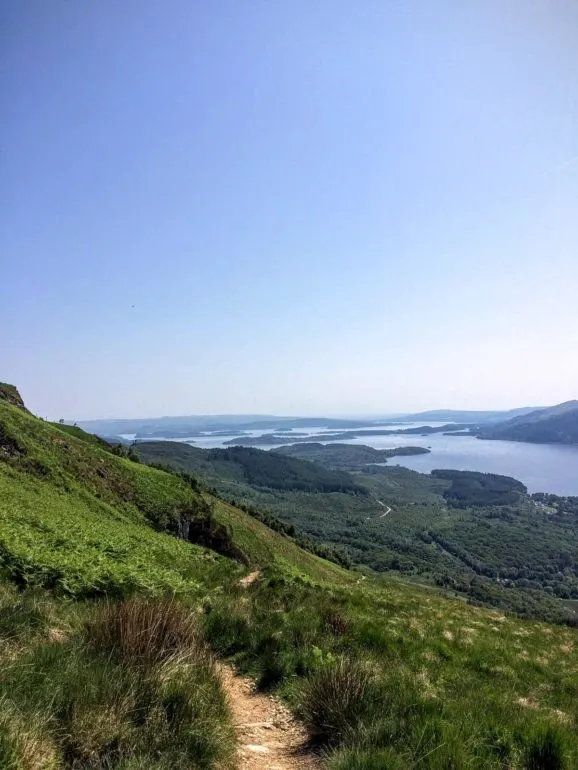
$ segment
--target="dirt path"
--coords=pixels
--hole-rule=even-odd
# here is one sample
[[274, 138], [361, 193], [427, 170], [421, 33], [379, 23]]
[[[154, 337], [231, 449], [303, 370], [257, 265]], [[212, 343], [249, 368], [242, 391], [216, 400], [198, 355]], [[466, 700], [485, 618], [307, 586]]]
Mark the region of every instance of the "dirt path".
[[392, 512], [392, 508], [384, 503], [379, 499], [375, 498], [375, 502], [387, 510], [377, 516], [368, 516], [365, 520], [367, 521], [375, 519], [379, 519], [384, 518]]
[[392, 508], [384, 503], [380, 500], [376, 498], [376, 502], [384, 508], [386, 509], [379, 517], [379, 518], [383, 518], [390, 514], [392, 512]]
[[231, 709], [238, 736], [238, 770], [322, 770], [320, 759], [305, 748], [307, 736], [303, 727], [281, 703], [273, 697], [257, 692], [253, 681], [237, 675], [232, 667], [221, 665], [220, 669], [224, 687], [228, 695]]

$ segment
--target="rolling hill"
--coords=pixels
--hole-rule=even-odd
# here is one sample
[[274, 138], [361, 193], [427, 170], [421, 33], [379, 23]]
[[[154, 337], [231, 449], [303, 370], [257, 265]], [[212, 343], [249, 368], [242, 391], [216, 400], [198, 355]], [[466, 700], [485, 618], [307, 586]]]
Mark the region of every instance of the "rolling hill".
[[578, 444], [578, 401], [574, 400], [548, 408], [537, 410], [525, 415], [516, 417], [505, 422], [482, 428], [477, 432], [480, 437], [486, 439], [496, 439], [540, 443]]
[[438, 422], [471, 423], [481, 424], [482, 423], [503, 421], [528, 414], [535, 410], [537, 407], [521, 407], [508, 410], [459, 410], [449, 409], [431, 410], [415, 413], [406, 414], [396, 418], [396, 422], [425, 422], [429, 421]]

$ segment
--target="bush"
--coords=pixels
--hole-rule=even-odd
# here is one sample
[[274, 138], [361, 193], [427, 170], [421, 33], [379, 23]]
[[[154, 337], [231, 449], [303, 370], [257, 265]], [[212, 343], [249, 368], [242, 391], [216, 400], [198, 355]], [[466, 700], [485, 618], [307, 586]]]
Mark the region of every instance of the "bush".
[[339, 658], [321, 668], [310, 677], [303, 694], [301, 706], [301, 714], [308, 727], [315, 742], [326, 745], [339, 745], [356, 732], [362, 722], [370, 721], [379, 706], [379, 690], [374, 674], [366, 664], [346, 658]]
[[110, 653], [123, 662], [151, 665], [166, 661], [176, 655], [180, 656], [194, 652], [206, 654], [204, 646], [201, 642], [191, 613], [182, 604], [170, 599], [155, 600], [139, 598], [134, 598], [121, 603], [107, 603], [96, 608], [85, 625], [85, 634], [87, 641], [96, 651]]
[[352, 624], [350, 618], [337, 607], [328, 606], [322, 614], [323, 629], [334, 636], [342, 636], [350, 631]]
[[[175, 601], [132, 599], [122, 604], [105, 604], [93, 607], [83, 627], [83, 638], [40, 645], [0, 674], [0, 766], [17, 770], [50, 770], [64, 767], [94, 770], [105, 768], [172, 770], [226, 770], [233, 765], [235, 750], [235, 736], [225, 695], [213, 658], [196, 631], [191, 612]], [[47, 761], [36, 760], [42, 751]]]

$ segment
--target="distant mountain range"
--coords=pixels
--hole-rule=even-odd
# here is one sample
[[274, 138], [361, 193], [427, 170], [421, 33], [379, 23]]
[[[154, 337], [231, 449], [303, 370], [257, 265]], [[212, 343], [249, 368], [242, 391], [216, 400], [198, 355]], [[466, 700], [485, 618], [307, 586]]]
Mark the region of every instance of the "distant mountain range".
[[408, 422], [417, 422], [424, 424], [431, 422], [477, 425], [506, 420], [533, 412], [536, 407], [527, 407], [505, 411], [482, 411], [436, 410], [379, 419], [283, 416], [267, 415], [198, 415], [132, 419], [114, 419], [78, 421], [78, 426], [85, 430], [104, 436], [110, 437], [133, 434], [142, 439], [167, 438], [183, 438], [200, 436], [208, 432], [234, 436], [241, 435], [243, 431], [254, 430], [286, 431], [299, 429], [304, 427], [321, 429], [346, 430], [385, 426]]
[[478, 430], [479, 438], [508, 440], [538, 443], [578, 444], [578, 400], [572, 400], [552, 407], [535, 410], [531, 412], [497, 424], [486, 426]]

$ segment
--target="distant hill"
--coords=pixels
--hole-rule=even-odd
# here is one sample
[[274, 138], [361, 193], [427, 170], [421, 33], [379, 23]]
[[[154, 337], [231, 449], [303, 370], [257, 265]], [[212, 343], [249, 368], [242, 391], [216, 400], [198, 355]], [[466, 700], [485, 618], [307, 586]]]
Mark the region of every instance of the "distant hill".
[[578, 444], [578, 400], [572, 400], [552, 407], [533, 411], [528, 414], [519, 416], [505, 422], [483, 428], [477, 433], [482, 439], [496, 439], [540, 443]]
[[522, 407], [503, 411], [487, 411], [442, 410], [433, 410], [422, 412], [403, 415], [395, 420], [395, 422], [425, 422], [429, 421], [436, 422], [475, 423], [483, 423], [503, 421], [531, 413], [538, 408], [535, 407]]
[[320, 429], [349, 430], [372, 428], [403, 422], [471, 423], [476, 425], [506, 420], [533, 412], [537, 407], [525, 407], [504, 411], [486, 411], [434, 410], [379, 419], [353, 419], [318, 416], [307, 417], [266, 415], [209, 415], [167, 416], [155, 418], [123, 419], [110, 419], [78, 421], [77, 425], [82, 429], [100, 436], [115, 437], [126, 435], [135, 435], [141, 439], [183, 438], [200, 436], [205, 434], [240, 436], [244, 431], [255, 430], [271, 431], [277, 433], [290, 430], [298, 430], [304, 427]]
[[111, 419], [78, 421], [78, 426], [87, 431], [103, 436], [118, 436], [135, 434], [139, 438], [147, 439], [178, 438], [194, 437], [207, 433], [219, 435], [238, 435], [247, 430], [287, 431], [304, 427], [336, 429], [354, 429], [376, 425], [376, 420], [331, 418], [325, 417], [293, 417], [266, 415], [192, 415], [168, 417], [135, 419]]

